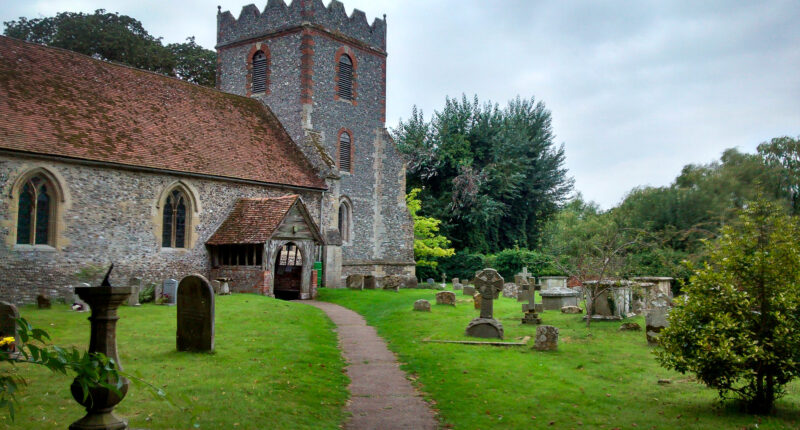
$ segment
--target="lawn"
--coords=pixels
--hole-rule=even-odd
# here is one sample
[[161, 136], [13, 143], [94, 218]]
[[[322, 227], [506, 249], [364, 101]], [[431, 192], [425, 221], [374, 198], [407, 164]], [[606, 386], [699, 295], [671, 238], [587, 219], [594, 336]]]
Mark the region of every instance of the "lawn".
[[[642, 332], [618, 332], [619, 322], [596, 322], [587, 330], [579, 315], [566, 315], [554, 310], [542, 313], [544, 324], [556, 325], [560, 331], [559, 350], [555, 352], [538, 352], [527, 347], [499, 347], [428, 343], [424, 339], [453, 340], [474, 340], [463, 335], [466, 324], [480, 312], [474, 309], [471, 300], [457, 292], [457, 307], [435, 305], [435, 290], [357, 291], [321, 289], [320, 300], [337, 303], [361, 313], [398, 355], [406, 370], [438, 411], [443, 426], [464, 429], [515, 428], [668, 429], [800, 429], [800, 385], [796, 382], [788, 387], [788, 395], [777, 402], [775, 415], [768, 417], [754, 417], [738, 413], [729, 405], [719, 404], [716, 392], [693, 381], [691, 377], [662, 369], [656, 362]], [[515, 299], [502, 298], [495, 303], [495, 316], [504, 325], [506, 341], [535, 335], [536, 326], [520, 325], [521, 306]], [[433, 304], [431, 313], [412, 311], [413, 301], [426, 298]], [[631, 319], [644, 327], [643, 317]], [[670, 379], [670, 384], [658, 384], [659, 379]]]
[[[121, 363], [127, 372], [136, 373], [162, 388], [182, 406], [188, 406], [187, 410], [178, 409], [163, 401], [157, 400], [143, 387], [132, 385], [127, 396], [116, 409], [118, 415], [127, 418], [132, 428], [165, 429], [203, 428], [212, 429], [296, 429], [301, 428], [336, 429], [345, 418], [343, 408], [348, 397], [347, 386], [349, 381], [342, 371], [343, 365], [332, 323], [320, 310], [300, 303], [292, 303], [255, 295], [217, 296], [215, 353], [178, 353], [175, 346], [176, 307], [145, 305], [139, 308], [121, 307], [118, 325], [118, 346]], [[69, 394], [71, 378], [28, 366], [18, 366], [17, 371], [29, 381], [19, 397], [22, 405], [13, 424], [3, 411], [0, 415], [0, 428], [64, 428], [82, 416], [82, 410]], [[56, 345], [84, 348], [88, 347], [89, 333], [88, 313], [74, 313], [65, 305], [57, 305], [48, 311], [23, 306], [19, 313], [33, 324], [48, 331]]]

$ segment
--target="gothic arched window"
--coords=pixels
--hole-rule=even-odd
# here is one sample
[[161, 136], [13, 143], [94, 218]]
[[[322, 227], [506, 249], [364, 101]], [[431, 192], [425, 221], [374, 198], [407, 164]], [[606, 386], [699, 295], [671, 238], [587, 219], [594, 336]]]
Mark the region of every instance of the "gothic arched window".
[[345, 200], [341, 200], [340, 202], [338, 218], [338, 227], [341, 237], [343, 243], [348, 243], [351, 241], [352, 227], [352, 209], [349, 203]]
[[56, 199], [53, 186], [49, 180], [40, 174], [36, 174], [23, 183], [19, 191], [18, 206], [17, 231], [16, 243], [31, 245], [51, 245], [53, 240]]
[[252, 56], [252, 94], [265, 92], [267, 87], [267, 57], [264, 51], [259, 50]]
[[352, 138], [349, 132], [344, 130], [340, 131], [339, 140], [339, 170], [342, 171], [352, 172], [351, 158], [352, 154]]
[[337, 94], [340, 99], [349, 100], [353, 100], [353, 62], [349, 55], [344, 54], [339, 57], [338, 72], [338, 87]]
[[185, 248], [187, 241], [187, 232], [188, 218], [190, 214], [189, 202], [184, 193], [180, 190], [176, 189], [171, 191], [163, 205], [162, 247], [169, 248]]

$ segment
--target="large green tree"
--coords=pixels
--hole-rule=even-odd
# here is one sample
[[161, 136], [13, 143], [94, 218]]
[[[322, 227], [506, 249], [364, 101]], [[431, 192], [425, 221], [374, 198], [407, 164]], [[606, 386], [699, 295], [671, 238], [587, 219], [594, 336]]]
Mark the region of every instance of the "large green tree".
[[800, 270], [800, 226], [797, 219], [784, 214], [776, 204], [763, 200], [747, 205], [739, 219], [723, 228], [721, 237], [716, 242], [708, 242], [710, 260], [697, 269], [685, 289], [686, 294], [678, 299], [669, 317], [669, 326], [661, 332], [658, 360], [666, 367], [685, 373], [693, 373], [703, 383], [718, 390], [721, 397], [735, 397], [743, 401], [747, 410], [754, 413], [770, 413], [776, 398], [783, 394], [783, 387], [794, 378], [800, 376]]
[[118, 62], [138, 68], [158, 72], [210, 87], [215, 84], [215, 53], [196, 44], [193, 37], [189, 38], [188, 42], [163, 46], [160, 38], [153, 37], [144, 28], [141, 22], [131, 17], [98, 9], [93, 14], [62, 12], [53, 17], [30, 19], [22, 17], [17, 20], [5, 22], [5, 35], [27, 41], [70, 50], [104, 60]]
[[774, 138], [769, 141], [758, 145], [758, 152], [766, 165], [776, 169], [780, 180], [780, 187], [786, 198], [791, 202], [792, 214], [800, 214], [800, 137], [794, 138], [784, 136], [782, 137]]
[[439, 228], [441, 221], [434, 218], [421, 216], [419, 213], [421, 209], [421, 202], [417, 196], [421, 189], [412, 189], [406, 196], [407, 205], [414, 222], [414, 256], [418, 267], [428, 267], [434, 269], [437, 267], [439, 259], [451, 257], [455, 254], [454, 249], [449, 248], [450, 242], [447, 238], [439, 234]]
[[481, 104], [476, 97], [471, 101], [464, 96], [461, 100], [447, 98], [443, 109], [428, 120], [414, 107], [410, 119], [400, 122], [394, 133], [398, 146], [410, 159], [407, 180], [408, 189], [419, 188], [424, 214], [442, 220], [442, 231], [458, 250], [468, 249], [474, 252], [494, 252], [516, 245], [522, 248], [534, 248], [538, 243], [543, 223], [556, 212], [573, 186], [564, 166], [564, 148], [555, 146], [550, 114], [542, 102], [517, 98], [502, 109], [490, 103]]

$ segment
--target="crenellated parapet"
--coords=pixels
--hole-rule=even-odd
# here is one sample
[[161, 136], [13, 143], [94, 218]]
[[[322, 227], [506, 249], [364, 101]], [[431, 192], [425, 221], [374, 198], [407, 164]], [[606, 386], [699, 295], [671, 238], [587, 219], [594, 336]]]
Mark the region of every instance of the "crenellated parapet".
[[296, 28], [305, 25], [312, 25], [357, 41], [380, 51], [386, 51], [386, 21], [376, 17], [372, 24], [368, 24], [365, 12], [355, 9], [349, 17], [340, 1], [332, 0], [326, 8], [321, 0], [294, 0], [288, 5], [282, 0], [269, 0], [262, 12], [253, 3], [243, 7], [237, 19], [228, 11], [218, 13], [218, 27], [217, 48], [233, 43]]

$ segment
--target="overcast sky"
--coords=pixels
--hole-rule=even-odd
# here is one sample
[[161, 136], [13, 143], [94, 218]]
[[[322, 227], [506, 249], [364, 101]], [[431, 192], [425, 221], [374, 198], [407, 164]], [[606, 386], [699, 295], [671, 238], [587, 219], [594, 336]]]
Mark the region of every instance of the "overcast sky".
[[[516, 0], [496, 1], [474, 0], [344, 0], [348, 14], [354, 7], [365, 11], [369, 22], [385, 13], [388, 19], [388, 65], [387, 126], [394, 127], [400, 118], [407, 118], [414, 103], [428, 116], [443, 105], [446, 96], [476, 95], [503, 104], [517, 95], [543, 101], [552, 113], [556, 142], [566, 144], [566, 164], [579, 192], [607, 209], [617, 204], [631, 188], [642, 185], [667, 186], [687, 163], [707, 163], [732, 146], [752, 153], [759, 142], [783, 135], [800, 136], [800, 1], [587, 1], [581, 2]], [[238, 18], [244, 0], [183, 1], [0, 0], [0, 20], [51, 16], [60, 11], [85, 11], [101, 8], [138, 18], [152, 35], [164, 37], [164, 42], [179, 42], [192, 35], [206, 48], [214, 48], [217, 4]], [[256, 3], [263, 10], [266, 0]]]

